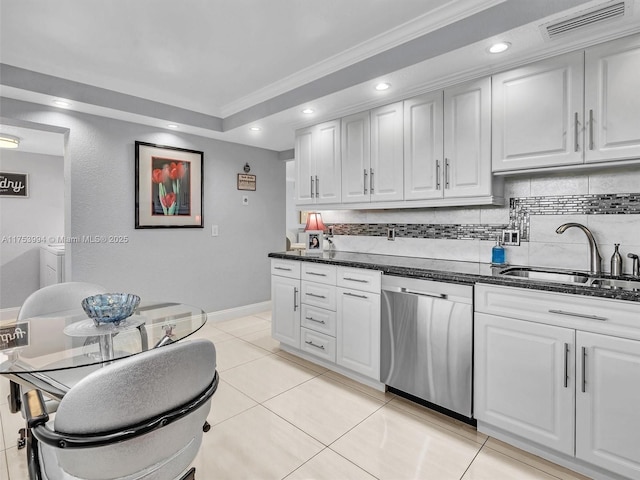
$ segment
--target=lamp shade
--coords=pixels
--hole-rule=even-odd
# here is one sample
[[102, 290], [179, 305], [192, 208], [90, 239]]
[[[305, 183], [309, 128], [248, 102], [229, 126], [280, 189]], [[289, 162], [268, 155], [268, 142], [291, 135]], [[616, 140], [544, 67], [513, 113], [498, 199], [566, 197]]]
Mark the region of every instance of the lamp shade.
[[321, 230], [324, 232], [326, 228], [324, 224], [320, 213], [313, 212], [309, 212], [307, 218], [307, 222], [305, 227], [305, 231], [314, 230]]

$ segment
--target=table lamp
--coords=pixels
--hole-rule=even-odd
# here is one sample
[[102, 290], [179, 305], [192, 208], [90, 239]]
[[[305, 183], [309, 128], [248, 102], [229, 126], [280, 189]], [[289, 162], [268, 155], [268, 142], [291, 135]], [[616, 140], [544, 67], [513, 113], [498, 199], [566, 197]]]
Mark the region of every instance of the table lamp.
[[321, 214], [316, 212], [309, 212], [307, 218], [307, 222], [305, 227], [305, 231], [314, 230], [320, 230], [324, 232], [327, 229], [323, 222]]

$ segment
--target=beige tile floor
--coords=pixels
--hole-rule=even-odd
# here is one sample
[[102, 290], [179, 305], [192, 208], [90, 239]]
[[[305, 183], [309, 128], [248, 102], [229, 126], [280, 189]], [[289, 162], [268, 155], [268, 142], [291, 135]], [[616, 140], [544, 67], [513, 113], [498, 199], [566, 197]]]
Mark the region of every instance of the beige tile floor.
[[[307, 479], [328, 480], [390, 479], [477, 480], [586, 479], [580, 475], [481, 434], [471, 427], [391, 394], [377, 391], [282, 351], [270, 335], [270, 312], [207, 325], [195, 335], [211, 339], [217, 347], [220, 385], [213, 399], [209, 421], [213, 427], [204, 436], [203, 445], [194, 463], [199, 480], [276, 479], [299, 480]], [[6, 399], [7, 382], [0, 378], [0, 420], [3, 434], [0, 438], [0, 480], [28, 480], [23, 450], [17, 450], [15, 443], [22, 420], [20, 416], [9, 414]]]

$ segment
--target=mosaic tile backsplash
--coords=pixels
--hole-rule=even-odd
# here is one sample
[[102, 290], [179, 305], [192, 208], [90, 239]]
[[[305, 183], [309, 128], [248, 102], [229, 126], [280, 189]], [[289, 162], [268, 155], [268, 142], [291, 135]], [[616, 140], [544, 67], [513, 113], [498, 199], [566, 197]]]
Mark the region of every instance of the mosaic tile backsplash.
[[461, 240], [495, 240], [505, 228], [515, 228], [521, 231], [521, 241], [529, 241], [531, 228], [530, 223], [530, 216], [535, 215], [619, 215], [640, 214], [640, 193], [624, 193], [620, 194], [595, 194], [521, 197], [511, 198], [509, 206], [509, 224], [490, 225], [486, 224], [428, 224], [386, 223], [331, 223], [335, 235], [386, 237], [389, 228], [394, 228], [396, 238], [452, 239]]

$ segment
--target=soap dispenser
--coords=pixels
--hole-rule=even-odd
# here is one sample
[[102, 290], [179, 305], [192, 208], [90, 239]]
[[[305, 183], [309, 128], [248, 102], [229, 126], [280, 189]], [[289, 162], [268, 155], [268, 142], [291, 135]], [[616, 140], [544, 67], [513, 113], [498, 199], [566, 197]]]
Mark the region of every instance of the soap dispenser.
[[492, 249], [492, 258], [491, 263], [494, 265], [504, 265], [506, 262], [505, 248], [501, 244], [500, 238], [498, 235], [497, 239], [496, 244]]
[[615, 247], [614, 252], [611, 258], [611, 276], [620, 276], [622, 273], [622, 257], [619, 252], [619, 248], [620, 244], [614, 244]]

